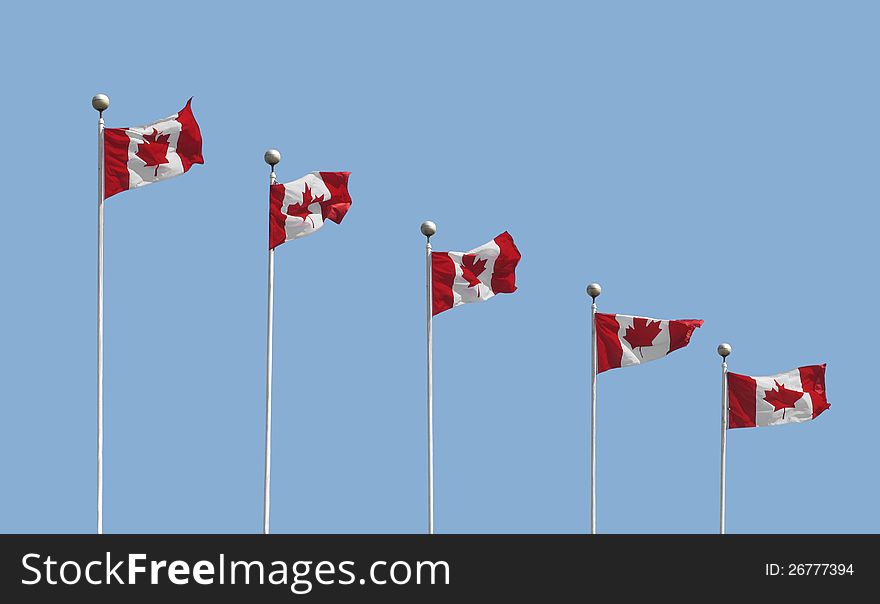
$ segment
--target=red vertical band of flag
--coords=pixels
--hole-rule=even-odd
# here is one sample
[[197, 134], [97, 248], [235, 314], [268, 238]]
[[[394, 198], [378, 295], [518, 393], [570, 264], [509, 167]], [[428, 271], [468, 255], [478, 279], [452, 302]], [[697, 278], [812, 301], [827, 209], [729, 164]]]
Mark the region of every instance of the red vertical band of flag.
[[512, 238], [513, 237], [506, 231], [494, 239], [495, 243], [499, 246], [500, 253], [495, 262], [491, 280], [491, 289], [495, 294], [502, 293], [512, 293], [516, 291], [515, 276], [515, 268], [522, 257]]
[[598, 366], [597, 373], [603, 372], [612, 368], [620, 367], [623, 350], [621, 342], [618, 334], [620, 327], [614, 314], [596, 313], [595, 317], [596, 325], [597, 349]]
[[728, 372], [728, 385], [729, 419], [728, 428], [735, 428], [756, 427], [756, 398], [757, 384], [753, 377]]
[[269, 248], [272, 249], [285, 242], [286, 238], [285, 227], [286, 216], [282, 212], [282, 207], [285, 194], [285, 186], [282, 184], [271, 184], [270, 189], [269, 231]]
[[202, 138], [200, 129], [193, 115], [191, 108], [192, 96], [187, 102], [185, 107], [178, 113], [177, 120], [181, 125], [181, 130], [177, 144], [177, 150], [184, 172], [188, 171], [193, 164], [204, 164], [202, 153]]
[[340, 224], [343, 218], [352, 204], [352, 200], [348, 190], [348, 184], [350, 172], [319, 172], [321, 178], [324, 182], [331, 194], [331, 203], [326, 206], [322, 204], [323, 218], [334, 222]]
[[104, 160], [105, 182], [105, 199], [129, 188], [129, 172], [128, 167], [130, 138], [123, 128], [106, 128], [104, 132]]
[[444, 252], [431, 253], [432, 277], [432, 315], [436, 315], [444, 311], [452, 308], [454, 304], [454, 298], [452, 286], [456, 275], [456, 270], [454, 261]]
[[825, 374], [826, 364], [822, 364], [799, 368], [803, 391], [809, 393], [812, 401], [812, 417], [815, 418], [824, 411], [830, 408], [830, 404], [828, 403], [825, 388]]
[[703, 324], [703, 320], [695, 320], [688, 319], [684, 320], [674, 320], [669, 321], [670, 341], [670, 345], [669, 352], [682, 348], [688, 345], [693, 332]]

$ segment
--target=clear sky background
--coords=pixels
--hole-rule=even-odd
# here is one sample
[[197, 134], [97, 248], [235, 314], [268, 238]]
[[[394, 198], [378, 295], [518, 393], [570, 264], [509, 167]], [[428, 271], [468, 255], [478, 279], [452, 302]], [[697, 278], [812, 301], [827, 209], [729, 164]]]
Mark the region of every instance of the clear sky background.
[[313, 170], [350, 170], [353, 205], [343, 223], [277, 249], [272, 528], [275, 532], [423, 532], [427, 525], [423, 219], [437, 222], [436, 250], [468, 250], [509, 229], [522, 253], [516, 293], [447, 311], [435, 319], [435, 396], [436, 528], [438, 532], [585, 532], [589, 517], [589, 371], [587, 282], [601, 282], [600, 311], [704, 320], [688, 348], [648, 365], [611, 371], [599, 378], [598, 519], [600, 532], [715, 532], [718, 520], [721, 340], [732, 343], [731, 371], [759, 376], [826, 361], [830, 411], [807, 424], [734, 431], [729, 435], [728, 527], [730, 532], [879, 532], [878, 454], [876, 271], [879, 7], [871, 2], [690, 2], [456, 3], [168, 3], [130, 4], [16, 3], [5, 8], [0, 43], [3, 59], [0, 252], [0, 532], [93, 532], [95, 527], [96, 114], [89, 101], [97, 91], [109, 94], [108, 127], [141, 125], [179, 111], [190, 96], [203, 133], [205, 163], [179, 178], [116, 195], [107, 202], [105, 257], [105, 528], [107, 532], [260, 532], [263, 464], [268, 146], [283, 151], [278, 178], [287, 182]]

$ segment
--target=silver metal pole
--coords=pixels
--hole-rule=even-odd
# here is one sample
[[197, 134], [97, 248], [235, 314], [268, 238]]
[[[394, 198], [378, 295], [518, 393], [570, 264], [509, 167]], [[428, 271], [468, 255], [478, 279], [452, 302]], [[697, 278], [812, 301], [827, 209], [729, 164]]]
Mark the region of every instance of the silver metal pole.
[[596, 411], [597, 407], [596, 401], [598, 365], [597, 350], [596, 317], [597, 310], [596, 299], [601, 293], [601, 286], [597, 283], [592, 283], [587, 286], [587, 294], [592, 298], [591, 313], [591, 414], [591, 471], [590, 522], [591, 534], [597, 534], [596, 511], [596, 436], [597, 432], [596, 425], [597, 415]]
[[725, 534], [726, 530], [725, 526], [726, 516], [726, 460], [727, 438], [729, 415], [729, 404], [727, 375], [728, 369], [727, 362], [727, 358], [732, 351], [730, 344], [722, 343], [717, 348], [718, 353], [722, 358], [722, 401], [721, 434], [721, 450], [720, 493], [720, 534]]
[[432, 360], [432, 266], [431, 262], [432, 248], [429, 238], [436, 233], [436, 225], [430, 221], [425, 221], [420, 225], [420, 230], [426, 237], [426, 306], [427, 328], [426, 334], [427, 344], [427, 429], [428, 451], [428, 534], [434, 534], [433, 443], [433, 383]]
[[[266, 377], [266, 405], [264, 483], [263, 510], [263, 534], [269, 534], [270, 520], [270, 492], [271, 460], [272, 380], [273, 320], [274, 292], [274, 248], [270, 248], [268, 254], [268, 283], [267, 306], [267, 354]], [[281, 156], [277, 150], [271, 149], [265, 152], [264, 159], [270, 166], [270, 186], [276, 183], [275, 165], [280, 162]]]
[[96, 94], [92, 100], [92, 107], [99, 112], [98, 127], [98, 241], [97, 296], [97, 534], [103, 534], [103, 246], [104, 206], [105, 190], [104, 167], [104, 128], [103, 111], [109, 107], [109, 98], [103, 94]]

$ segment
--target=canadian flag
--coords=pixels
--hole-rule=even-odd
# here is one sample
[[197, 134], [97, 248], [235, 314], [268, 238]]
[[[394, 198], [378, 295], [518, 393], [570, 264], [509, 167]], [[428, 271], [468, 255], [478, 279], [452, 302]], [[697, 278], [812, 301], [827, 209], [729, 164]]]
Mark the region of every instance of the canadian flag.
[[520, 253], [509, 233], [506, 231], [489, 242], [468, 252], [432, 252], [431, 257], [432, 279], [432, 315], [436, 315], [446, 310], [465, 303], [485, 301], [499, 293], [511, 293], [516, 291], [515, 278], [515, 269], [521, 257]]
[[194, 164], [203, 164], [202, 149], [202, 140], [199, 127], [192, 113], [191, 98], [180, 112], [148, 125], [128, 128], [108, 128], [104, 130], [105, 199], [120, 192], [183, 174]]
[[663, 320], [616, 314], [595, 313], [597, 343], [598, 373], [614, 368], [635, 365], [658, 359], [689, 344], [692, 333], [703, 324], [703, 320]]
[[825, 364], [802, 367], [773, 376], [757, 377], [728, 373], [729, 428], [761, 427], [789, 423], [799, 423], [813, 419], [830, 407], [826, 397], [825, 384]]
[[269, 245], [271, 249], [287, 241], [307, 236], [321, 228], [327, 219], [340, 224], [352, 203], [348, 190], [349, 172], [313, 172], [297, 180], [284, 184], [275, 184], [270, 186], [270, 198]]

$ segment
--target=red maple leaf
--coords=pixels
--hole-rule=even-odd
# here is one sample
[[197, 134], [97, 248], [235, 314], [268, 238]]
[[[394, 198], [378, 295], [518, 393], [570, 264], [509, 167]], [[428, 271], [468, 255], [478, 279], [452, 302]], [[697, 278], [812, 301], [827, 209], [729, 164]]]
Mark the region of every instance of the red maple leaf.
[[477, 295], [479, 298], [479, 286], [481, 282], [478, 278], [485, 270], [487, 259], [478, 259], [477, 254], [463, 254], [461, 267], [462, 269], [462, 276], [468, 283], [470, 287], [477, 286]]
[[787, 389], [784, 385], [775, 380], [774, 382], [777, 389], [765, 391], [764, 400], [774, 406], [774, 411], [783, 410], [783, 420], [785, 416], [785, 409], [790, 408], [795, 408], [795, 403], [803, 397], [805, 393], [794, 390]]
[[308, 184], [305, 184], [305, 189], [303, 193], [303, 199], [301, 203], [296, 205], [289, 205], [287, 209], [287, 215], [299, 217], [304, 221], [308, 218], [312, 223], [313, 228], [314, 226], [314, 221], [311, 216], [312, 212], [309, 210], [309, 206], [316, 202], [320, 203], [324, 201], [324, 196], [313, 197]]
[[642, 355], [641, 348], [645, 346], [652, 346], [654, 339], [660, 334], [661, 330], [660, 321], [652, 321], [646, 318], [634, 317], [632, 326], [626, 328], [624, 339], [628, 342], [632, 349], [639, 348], [639, 354]]
[[160, 134], [154, 127], [151, 133], [146, 133], [143, 135], [144, 143], [138, 143], [138, 148], [136, 155], [144, 161], [146, 167], [155, 166], [154, 176], [158, 176], [158, 166], [169, 163], [167, 156], [170, 134]]

